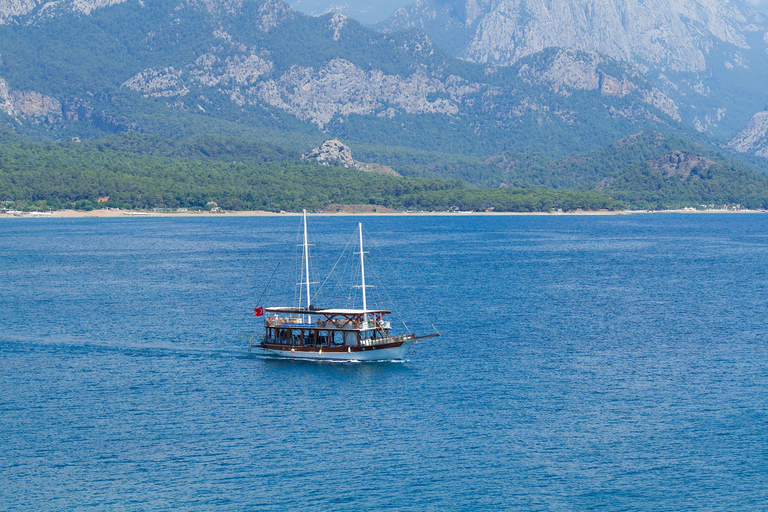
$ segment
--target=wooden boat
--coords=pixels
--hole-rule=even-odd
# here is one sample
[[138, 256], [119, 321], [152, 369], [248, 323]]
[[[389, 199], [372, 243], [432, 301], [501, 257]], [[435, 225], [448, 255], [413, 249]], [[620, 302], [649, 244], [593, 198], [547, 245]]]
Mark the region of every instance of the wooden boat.
[[418, 339], [436, 336], [440, 333], [418, 336], [411, 332], [393, 336], [391, 322], [386, 318], [392, 311], [381, 309], [369, 309], [367, 305], [365, 273], [365, 254], [363, 247], [362, 224], [358, 223], [360, 266], [360, 288], [362, 292], [362, 309], [352, 309], [316, 308], [310, 304], [311, 298], [309, 272], [309, 246], [307, 234], [306, 211], [303, 213], [303, 253], [302, 257], [303, 275], [300, 286], [305, 287], [306, 305], [295, 307], [277, 307], [255, 308], [256, 316], [264, 315], [265, 334], [260, 343], [248, 345], [270, 356], [299, 359], [365, 361], [402, 360]]

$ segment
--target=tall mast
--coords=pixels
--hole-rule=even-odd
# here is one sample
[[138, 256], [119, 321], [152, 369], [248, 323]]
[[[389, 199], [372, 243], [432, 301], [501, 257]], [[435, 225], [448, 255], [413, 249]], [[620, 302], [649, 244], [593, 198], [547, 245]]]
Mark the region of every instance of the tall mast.
[[307, 310], [309, 310], [311, 305], [310, 285], [309, 268], [309, 250], [306, 215], [306, 211], [304, 208], [303, 213], [303, 226], [304, 230], [303, 243], [304, 261], [305, 267], [307, 304]]
[[[362, 292], [363, 310], [367, 311], [366, 290], [364, 262], [363, 240], [362, 235], [362, 223], [358, 223], [359, 231], [360, 256], [361, 272], [361, 284]], [[367, 313], [364, 313], [364, 321], [367, 327], [368, 317]]]

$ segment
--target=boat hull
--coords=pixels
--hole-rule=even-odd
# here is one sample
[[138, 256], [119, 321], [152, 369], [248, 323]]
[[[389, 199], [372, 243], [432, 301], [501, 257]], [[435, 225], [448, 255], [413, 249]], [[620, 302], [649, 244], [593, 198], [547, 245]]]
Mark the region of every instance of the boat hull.
[[266, 344], [262, 343], [256, 347], [260, 353], [272, 357], [291, 359], [316, 360], [345, 361], [380, 361], [403, 360], [416, 340], [410, 339], [404, 341], [376, 346], [360, 347], [307, 347], [295, 347]]

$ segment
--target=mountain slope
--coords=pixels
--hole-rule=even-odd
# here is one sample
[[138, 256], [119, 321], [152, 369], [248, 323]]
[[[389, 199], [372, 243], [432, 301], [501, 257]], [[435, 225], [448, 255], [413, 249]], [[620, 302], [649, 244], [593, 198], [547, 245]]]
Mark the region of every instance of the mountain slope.
[[[685, 113], [678, 103], [631, 65], [595, 52], [550, 48], [522, 57], [508, 67], [467, 62], [449, 55], [418, 30], [382, 35], [338, 14], [311, 18], [295, 12], [279, 0], [153, 0], [92, 3], [77, 1], [50, 4], [28, 3], [25, 13], [8, 17], [0, 28], [0, 124], [33, 137], [84, 140], [103, 137], [107, 133], [142, 132], [158, 138], [158, 142], [142, 142], [137, 165], [143, 169], [162, 168], [155, 182], [163, 185], [175, 204], [187, 204], [172, 180], [188, 181], [183, 170], [196, 177], [207, 164], [217, 169], [216, 176], [228, 182], [226, 164], [234, 162], [236, 175], [246, 184], [251, 172], [275, 175], [273, 165], [299, 166], [286, 175], [295, 180], [304, 175], [297, 157], [330, 138], [342, 138], [362, 161], [387, 166], [407, 180], [415, 177], [462, 180], [474, 186], [497, 187], [498, 191], [485, 193], [451, 184], [456, 190], [429, 205], [460, 204], [483, 210], [486, 203], [512, 209], [510, 185], [562, 186], [513, 175], [512, 171], [493, 164], [494, 155], [525, 154], [530, 161], [560, 162], [572, 154], [594, 151], [638, 131], [680, 132]], [[606, 175], [584, 187], [574, 167], [554, 165], [559, 181], [586, 194], [580, 204], [609, 204], [610, 196], [594, 187], [605, 177], [619, 183], [619, 175]], [[103, 178], [83, 157], [73, 167], [72, 179]], [[256, 205], [256, 201], [209, 183], [208, 193], [228, 193], [233, 205]], [[101, 184], [148, 182], [119, 167], [118, 175]], [[686, 189], [675, 192], [697, 201], [707, 194]], [[193, 164], [174, 162], [198, 154]], [[104, 151], [126, 153], [102, 142]], [[130, 147], [130, 137], [119, 142]]]
[[555, 0], [545, 3], [534, 0], [417, 0], [413, 5], [399, 10], [379, 28], [387, 32], [417, 27], [425, 30], [439, 45], [443, 45], [455, 55], [471, 61], [507, 65], [549, 47], [565, 48], [602, 54], [634, 66], [677, 103], [684, 121], [696, 130], [723, 138], [731, 138], [767, 100], [764, 85], [768, 80], [768, 24], [765, 16], [741, 0], [629, 0], [618, 2], [607, 0]]
[[719, 0], [687, 0], [683, 2], [667, 0], [630, 0], [623, 2], [604, 0], [554, 0], [546, 3], [534, 0], [417, 0], [413, 5], [399, 9], [386, 25], [391, 30], [411, 27], [438, 28], [440, 23], [444, 31], [436, 41], [450, 38], [457, 29], [464, 32], [466, 41], [459, 53], [461, 57], [474, 61], [508, 64], [549, 47], [570, 48], [585, 51], [593, 51], [640, 66], [657, 68], [673, 72], [706, 70], [706, 55], [716, 41], [742, 49], [749, 48], [744, 32], [755, 32], [765, 19], [745, 3]]
[[685, 206], [740, 204], [752, 208], [764, 208], [767, 204], [768, 182], [764, 176], [732, 157], [675, 136], [666, 136], [654, 131], [646, 131], [631, 136], [592, 152], [571, 155], [563, 159], [539, 158], [516, 154], [499, 154], [485, 161], [500, 171], [498, 177], [515, 186], [539, 187], [605, 192], [613, 198], [639, 207], [657, 209]]
[[[23, 132], [60, 136], [93, 136], [99, 131], [139, 131], [190, 134], [211, 130], [263, 129], [305, 134], [304, 150], [317, 145], [320, 134], [361, 141], [484, 155], [523, 147], [562, 154], [596, 147], [643, 128], [673, 128], [679, 116], [675, 103], [631, 67], [593, 53], [549, 50], [520, 60], [513, 68], [498, 68], [463, 62], [448, 55], [422, 33], [378, 34], [339, 14], [313, 18], [296, 13], [277, 0], [192, 0], [186, 1], [128, 0], [88, 10], [77, 2], [61, 2], [56, 13], [38, 5], [0, 27], [0, 45], [6, 50], [0, 63], [0, 106], [5, 124]], [[577, 77], [562, 73], [567, 66], [581, 70]]]

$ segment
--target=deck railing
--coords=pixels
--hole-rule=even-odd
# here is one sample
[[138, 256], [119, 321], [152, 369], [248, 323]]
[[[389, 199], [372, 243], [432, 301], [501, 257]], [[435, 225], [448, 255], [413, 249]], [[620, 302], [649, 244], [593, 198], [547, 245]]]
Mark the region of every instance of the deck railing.
[[376, 338], [360, 339], [360, 346], [376, 346], [405, 341], [412, 339], [415, 335], [408, 333], [410, 334], [406, 334], [393, 337]]

